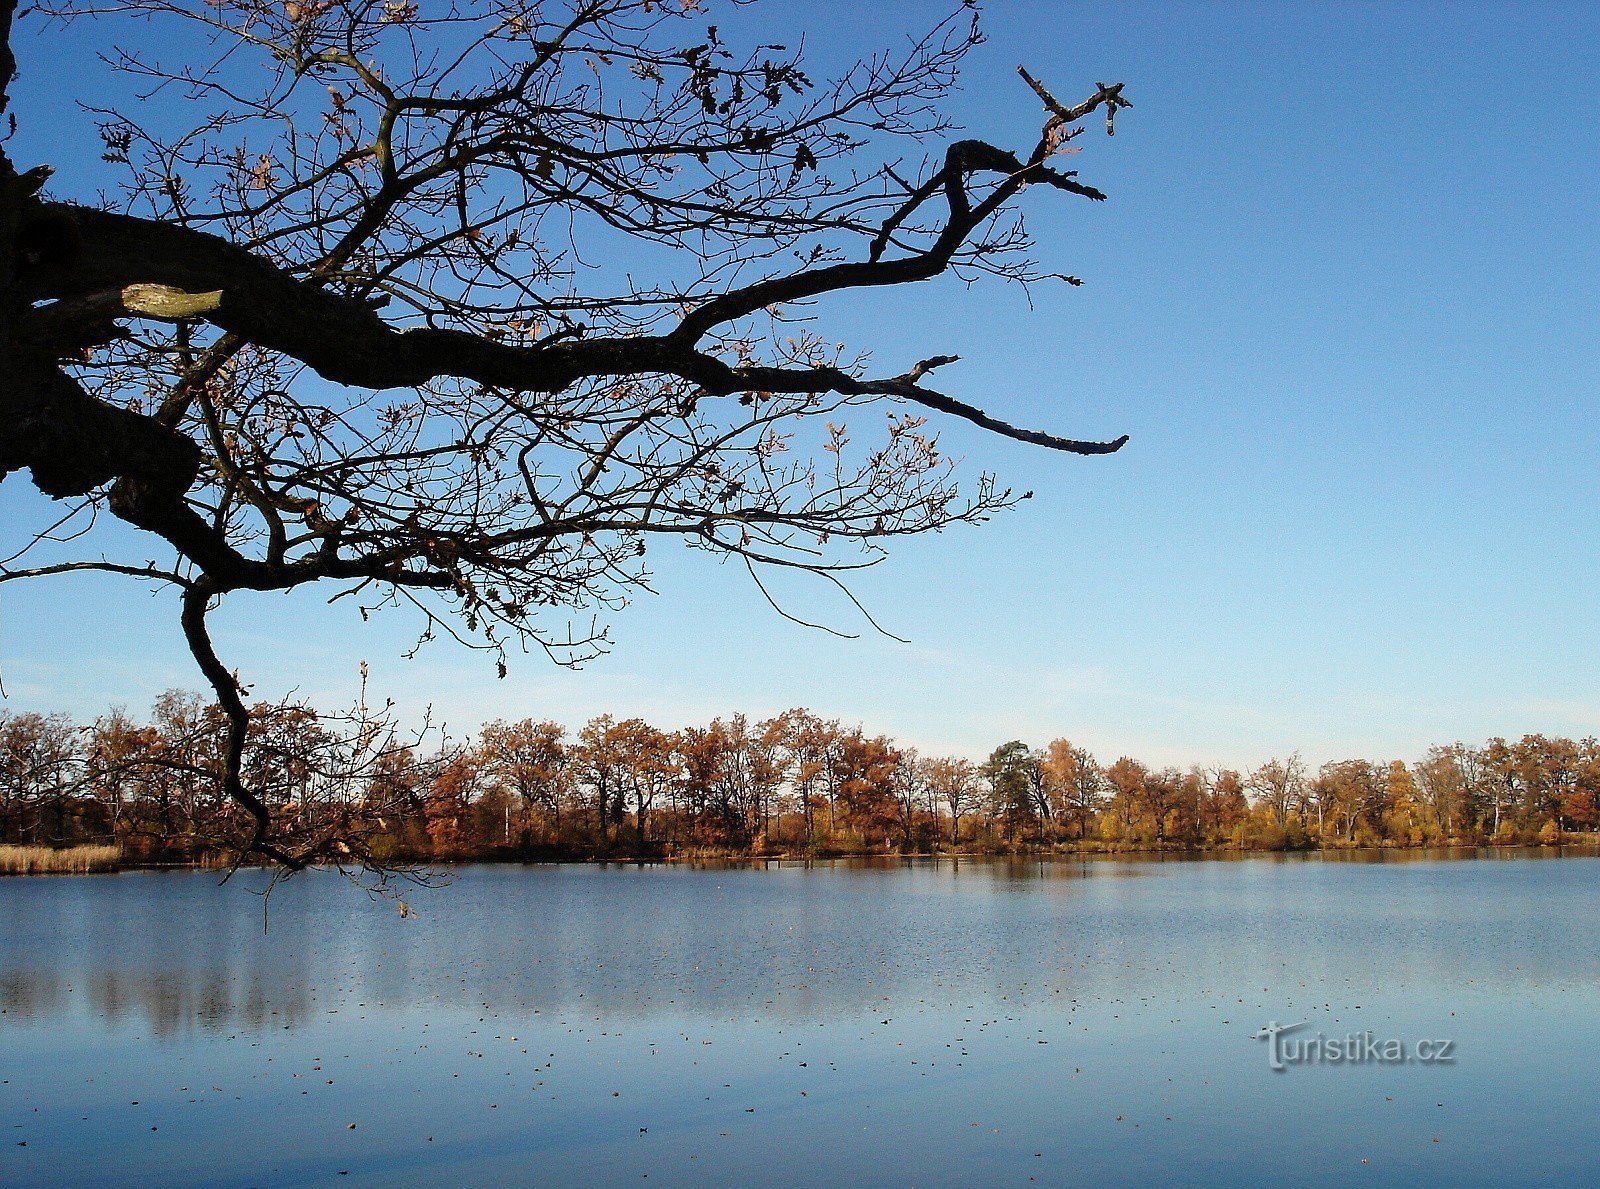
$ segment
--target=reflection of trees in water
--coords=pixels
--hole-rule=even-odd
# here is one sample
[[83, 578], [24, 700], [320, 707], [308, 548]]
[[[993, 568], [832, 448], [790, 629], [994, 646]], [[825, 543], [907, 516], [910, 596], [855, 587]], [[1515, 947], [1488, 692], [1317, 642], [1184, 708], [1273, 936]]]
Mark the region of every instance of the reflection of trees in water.
[[[774, 1021], [812, 1021], [877, 1010], [886, 998], [968, 999], [995, 989], [1025, 964], [1024, 978], [1067, 982], [1059, 949], [1018, 941], [1014, 928], [996, 928], [988, 895], [951, 897], [952, 884], [1003, 887], [1044, 878], [1083, 881], [1081, 864], [998, 863], [922, 865], [909, 883], [880, 868], [903, 866], [894, 860], [826, 871], [800, 868], [643, 871], [480, 869], [464, 872], [453, 888], [415, 900], [423, 916], [407, 921], [328, 882], [283, 885], [274, 895], [267, 934], [253, 902], [202, 874], [82, 882], [70, 893], [80, 904], [35, 914], [43, 929], [0, 928], [12, 958], [28, 964], [7, 974], [5, 998], [18, 1017], [61, 1020], [86, 1011], [114, 1025], [144, 1024], [156, 1038], [245, 1031], [417, 1009], [440, 1009], [519, 1016], [632, 1018], [751, 1016]], [[1071, 957], [1098, 963], [1107, 955], [1080, 947]]]
[[290, 972], [256, 971], [247, 975], [214, 969], [141, 973], [103, 972], [90, 980], [90, 1002], [98, 1014], [117, 1024], [142, 1015], [157, 1036], [177, 1036], [199, 1031], [247, 1030], [260, 1031], [274, 1025], [299, 1025], [307, 1022], [312, 1004], [303, 984]]
[[342, 1028], [363, 1017], [380, 1027], [406, 1014], [443, 1012], [537, 1024], [594, 1020], [820, 1022], [886, 1010], [909, 1012], [1005, 1001], [1006, 1009], [1151, 1000], [1213, 1001], [1276, 986], [1406, 990], [1595, 983], [1592, 961], [1569, 944], [1570, 932], [1600, 925], [1587, 863], [1415, 863], [1358, 867], [1341, 862], [1140, 863], [1024, 860], [858, 866], [631, 870], [464, 868], [450, 888], [413, 896], [414, 920], [353, 894], [332, 878], [291, 881], [275, 894], [266, 935], [256, 901], [204, 874], [13, 883], [0, 887], [0, 1021], [101, 1022], [166, 1038], [316, 1025]]
[[11, 1019], [28, 1019], [43, 1015], [56, 1014], [62, 1009], [67, 997], [66, 983], [59, 975], [46, 971], [0, 971], [0, 1013]]
[[288, 972], [261, 971], [243, 975], [218, 969], [187, 969], [159, 971], [118, 969], [94, 971], [76, 982], [49, 970], [9, 971], [0, 976], [0, 1007], [9, 1019], [24, 1021], [63, 1021], [82, 1009], [113, 1026], [136, 1027], [142, 1023], [157, 1038], [182, 1038], [205, 1032], [263, 1031], [275, 1026], [301, 1026], [311, 1018], [313, 1002], [304, 983]]

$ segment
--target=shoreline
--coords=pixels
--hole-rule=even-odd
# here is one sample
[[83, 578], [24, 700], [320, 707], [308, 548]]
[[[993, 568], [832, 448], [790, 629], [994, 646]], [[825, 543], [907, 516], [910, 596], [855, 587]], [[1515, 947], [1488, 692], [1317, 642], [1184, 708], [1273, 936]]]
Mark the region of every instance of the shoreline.
[[[1141, 860], [1208, 861], [1266, 858], [1401, 860], [1411, 855], [1428, 858], [1561, 857], [1600, 857], [1600, 836], [1570, 835], [1560, 841], [1498, 844], [1467, 842], [1288, 848], [1109, 846], [1057, 846], [950, 851], [834, 851], [807, 853], [802, 851], [710, 851], [702, 848], [646, 853], [577, 853], [576, 848], [532, 847], [534, 853], [508, 848], [481, 854], [456, 854], [443, 856], [397, 855], [384, 869], [398, 873], [470, 866], [749, 866], [779, 864], [886, 863], [930, 860], [1036, 862], [1051, 860]], [[229, 865], [212, 860], [102, 860], [89, 867], [72, 861], [71, 851], [102, 848], [28, 848], [57, 850], [67, 859], [59, 866], [18, 869], [0, 866], [0, 877], [111, 875], [138, 872], [225, 871]], [[243, 863], [239, 870], [265, 870], [271, 864]]]

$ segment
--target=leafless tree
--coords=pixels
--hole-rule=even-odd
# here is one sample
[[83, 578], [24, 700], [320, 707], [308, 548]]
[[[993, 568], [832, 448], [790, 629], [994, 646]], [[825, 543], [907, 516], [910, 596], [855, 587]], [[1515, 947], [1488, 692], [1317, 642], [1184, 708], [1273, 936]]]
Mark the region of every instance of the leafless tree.
[[[504, 656], [509, 645], [580, 659], [604, 645], [598, 616], [646, 581], [646, 544], [674, 538], [751, 568], [793, 567], [832, 579], [877, 559], [886, 539], [981, 519], [1020, 498], [985, 475], [960, 488], [925, 416], [945, 414], [1048, 449], [1099, 455], [1121, 447], [1018, 428], [926, 384], [954, 356], [935, 354], [886, 376], [813, 326], [810, 305], [829, 294], [952, 277], [1077, 282], [1034, 264], [1015, 201], [1029, 187], [1103, 199], [1061, 164], [1088, 117], [1128, 107], [1118, 83], [1067, 106], [1024, 70], [1018, 92], [1045, 104], [1041, 133], [1022, 154], [949, 133], [940, 105], [980, 33], [969, 3], [895, 53], [873, 54], [828, 81], [810, 78], [798, 52], [775, 43], [736, 47], [697, 0], [440, 0], [46, 0], [28, 15], [65, 37], [78, 21], [117, 22], [119, 52], [106, 63], [141, 89], [122, 107], [85, 93], [124, 188], [100, 201], [48, 193], [49, 163], [0, 161], [0, 360], [0, 475], [26, 469], [38, 491], [62, 501], [62, 519], [4, 562], [0, 581], [91, 569], [175, 586], [186, 640], [228, 725], [222, 782], [247, 826], [244, 849], [299, 867], [331, 845], [280, 829], [282, 794], [247, 780], [250, 718], [238, 678], [213, 649], [206, 617], [225, 594], [329, 583], [368, 611], [396, 603], [420, 607], [426, 625]], [[89, 524], [107, 514], [145, 531], [164, 561], [106, 557]], [[0, 0], [0, 79], [12, 79], [15, 0]]]

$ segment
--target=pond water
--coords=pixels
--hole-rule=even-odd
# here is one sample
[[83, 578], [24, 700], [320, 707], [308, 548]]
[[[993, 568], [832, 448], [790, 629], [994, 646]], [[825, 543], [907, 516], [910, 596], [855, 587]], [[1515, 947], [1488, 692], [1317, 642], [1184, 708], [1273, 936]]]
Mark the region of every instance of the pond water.
[[[0, 880], [0, 1184], [436, 1182], [1017, 1184], [1097, 1179], [1178, 1184], [1587, 1181], [1600, 1160], [1596, 1018], [1600, 1005], [1600, 859], [1498, 856], [1474, 860], [982, 861], [735, 867], [466, 867], [444, 888], [407, 891], [410, 918], [323, 872], [277, 886], [263, 933], [262, 876], [188, 872]], [[1274, 1041], [1257, 1035], [1272, 1023], [1305, 1026]], [[1328, 1059], [1353, 1034], [1356, 1060]]]

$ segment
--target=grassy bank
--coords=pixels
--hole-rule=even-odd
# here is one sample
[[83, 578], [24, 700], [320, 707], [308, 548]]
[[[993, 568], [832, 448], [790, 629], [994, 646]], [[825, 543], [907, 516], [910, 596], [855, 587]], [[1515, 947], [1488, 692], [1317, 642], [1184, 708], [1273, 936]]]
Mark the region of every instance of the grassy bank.
[[61, 848], [19, 845], [0, 845], [0, 875], [75, 874], [114, 870], [120, 866], [121, 849], [113, 845], [85, 845]]

